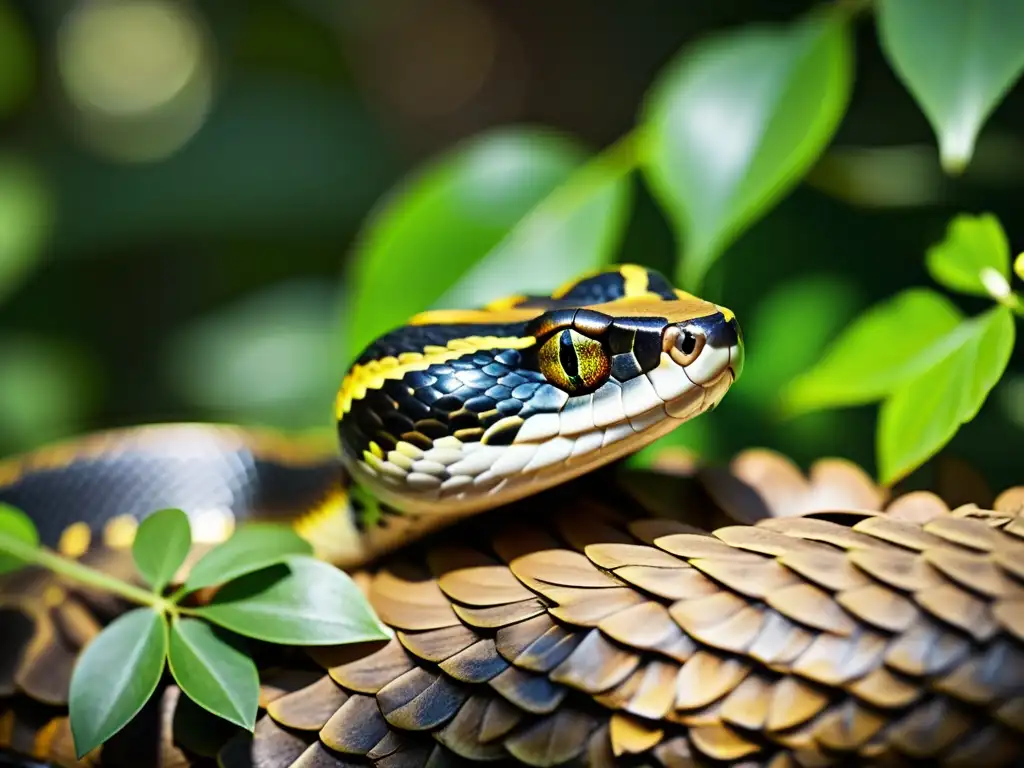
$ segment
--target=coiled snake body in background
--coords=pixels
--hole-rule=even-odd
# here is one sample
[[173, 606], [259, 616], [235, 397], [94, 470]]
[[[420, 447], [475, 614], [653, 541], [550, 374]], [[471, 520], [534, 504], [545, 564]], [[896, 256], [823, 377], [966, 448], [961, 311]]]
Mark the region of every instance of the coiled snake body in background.
[[[372, 344], [348, 371], [335, 403], [342, 452], [230, 427], [194, 425], [155, 426], [98, 435], [0, 464], [0, 499], [29, 511], [47, 545], [119, 573], [131, 566], [125, 555], [139, 517], [169, 505], [187, 510], [198, 540], [215, 543], [246, 519], [287, 519], [314, 544], [320, 556], [353, 571], [382, 620], [397, 631], [389, 644], [279, 654], [264, 672], [263, 708], [255, 735], [218, 740], [201, 728], [172, 729], [184, 706], [174, 687], [94, 757], [105, 765], [180, 765], [217, 759], [222, 766], [437, 766], [478, 761], [554, 765], [806, 765], [932, 762], [992, 766], [1020, 759], [1024, 717], [1024, 525], [1009, 495], [998, 511], [963, 509], [894, 519], [863, 508], [818, 515], [732, 520], [691, 482], [684, 496], [661, 498], [658, 518], [612, 472], [597, 471], [717, 404], [741, 371], [744, 346], [731, 312], [676, 290], [658, 273], [628, 265], [583, 278], [546, 297], [514, 297], [479, 310], [428, 312]], [[0, 582], [0, 745], [61, 764], [74, 765], [64, 707], [74, 654], [119, 607], [33, 571]]]

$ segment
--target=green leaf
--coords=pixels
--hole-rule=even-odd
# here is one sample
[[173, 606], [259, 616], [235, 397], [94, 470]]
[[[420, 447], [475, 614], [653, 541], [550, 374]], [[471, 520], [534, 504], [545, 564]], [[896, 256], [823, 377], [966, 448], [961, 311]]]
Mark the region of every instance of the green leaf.
[[254, 728], [258, 708], [259, 690], [259, 678], [255, 664], [242, 648], [238, 640], [198, 619], [183, 618], [173, 622], [170, 631], [168, 660], [172, 675], [186, 695], [206, 710], [250, 731]]
[[878, 0], [876, 14], [881, 46], [893, 69], [916, 100], [937, 134], [943, 167], [950, 173], [960, 173], [970, 161], [978, 134], [989, 115], [1018, 79], [1024, 66], [1024, 4], [1009, 0]]
[[1009, 294], [1010, 262], [1010, 249], [1006, 235], [998, 219], [992, 213], [977, 216], [959, 215], [949, 225], [945, 239], [928, 250], [926, 257], [926, 265], [931, 276], [939, 283], [952, 290], [968, 294], [992, 297], [1000, 301]]
[[936, 454], [956, 433], [961, 426], [974, 418], [1005, 370], [1013, 350], [1015, 329], [1011, 311], [1004, 307], [996, 307], [981, 315], [967, 320], [933, 344], [931, 350], [932, 365], [911, 382], [894, 393], [882, 406], [877, 434], [879, 467], [882, 483], [891, 484], [905, 476]]
[[499, 244], [458, 280], [434, 306], [450, 308], [476, 307], [508, 294], [510, 285], [519, 293], [546, 295], [557, 286], [610, 262], [624, 232], [632, 199], [632, 189], [627, 175], [635, 165], [635, 140], [627, 140], [605, 155], [601, 155], [575, 172], [522, 219]]
[[160, 593], [171, 580], [184, 561], [191, 546], [191, 529], [187, 515], [181, 509], [165, 509], [147, 516], [140, 524], [133, 543], [132, 552], [136, 568], [156, 593]]
[[387, 628], [381, 625], [360, 590], [344, 572], [322, 561], [308, 557], [289, 557], [284, 563], [241, 577], [220, 589], [209, 604], [197, 610], [196, 614], [240, 634], [269, 642], [296, 645], [328, 645], [387, 639], [389, 635]]
[[[859, 302], [852, 283], [831, 275], [811, 274], [786, 281], [765, 293], [748, 319], [744, 318], [743, 327], [748, 349], [764, 351], [749, 356], [745, 364], [741, 384], [735, 387], [729, 396], [731, 400], [743, 400], [759, 411], [776, 405], [780, 391], [797, 376], [820, 360], [823, 351], [857, 313]], [[786, 350], [780, 355], [776, 350]]]
[[1018, 278], [1024, 280], [1024, 253], [1021, 253], [1015, 258], [1013, 267], [1014, 271]]
[[266, 568], [294, 555], [308, 555], [313, 553], [313, 547], [289, 526], [269, 523], [245, 523], [226, 541], [206, 553], [192, 568], [186, 582], [186, 590], [190, 592], [203, 587], [224, 584], [243, 575]]
[[9, 538], [22, 544], [26, 544], [32, 547], [37, 547], [39, 543], [39, 537], [37, 529], [31, 519], [19, 509], [4, 503], [0, 503], [0, 574], [20, 569], [25, 565], [24, 561], [2, 551], [4, 538]]
[[69, 697], [69, 713], [76, 754], [80, 758], [118, 732], [139, 712], [155, 690], [162, 675], [167, 647], [167, 629], [163, 616], [149, 608], [137, 608], [116, 619], [88, 644], [76, 663], [71, 679]]
[[649, 93], [643, 119], [648, 144], [643, 166], [652, 190], [674, 223], [683, 250], [679, 282], [696, 291], [709, 266], [744, 229], [784, 196], [796, 184], [828, 144], [845, 111], [852, 82], [851, 47], [846, 26], [834, 17], [816, 15], [790, 26], [754, 26], [702, 42], [669, 65]]
[[[382, 333], [406, 323], [409, 317], [434, 305], [454, 283], [508, 236], [513, 227], [577, 168], [585, 155], [574, 143], [555, 135], [527, 129], [506, 129], [483, 134], [454, 148], [408, 179], [384, 201], [370, 219], [353, 254], [353, 271], [348, 282], [344, 321], [348, 327], [346, 352], [353, 358]], [[518, 279], [514, 290], [521, 290]]]
[[783, 393], [784, 409], [791, 415], [826, 408], [865, 404], [882, 399], [933, 365], [937, 354], [933, 345], [955, 329], [962, 319], [961, 313], [945, 296], [930, 290], [915, 287], [870, 308], [846, 328], [830, 346], [818, 364], [793, 380]]

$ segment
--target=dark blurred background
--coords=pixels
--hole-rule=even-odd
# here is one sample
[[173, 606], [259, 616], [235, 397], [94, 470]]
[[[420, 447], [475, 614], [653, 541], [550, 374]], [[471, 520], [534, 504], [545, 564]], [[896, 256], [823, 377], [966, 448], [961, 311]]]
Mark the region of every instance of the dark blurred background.
[[[0, 456], [88, 430], [150, 421], [223, 420], [301, 430], [330, 430], [332, 401], [346, 358], [339, 331], [346, 320], [343, 275], [362, 221], [387, 191], [423, 161], [471, 136], [497, 126], [532, 124], [563, 131], [597, 151], [631, 128], [648, 85], [679, 49], [709, 34], [755, 22], [791, 19], [813, 3], [786, 1], [583, 0], [498, 2], [482, 0], [221, 0], [198, 5], [160, 0], [0, 2]], [[930, 284], [921, 259], [955, 213], [992, 211], [1002, 219], [1016, 252], [1024, 248], [1020, 219], [1024, 178], [1024, 95], [1018, 87], [990, 119], [968, 174], [955, 180], [941, 175], [931, 129], [880, 53], [870, 18], [859, 23], [855, 95], [831, 149], [801, 186], [740, 239], [712, 269], [704, 294], [739, 313], [750, 353], [744, 377], [716, 414], [688, 425], [673, 438], [719, 458], [755, 444], [782, 449], [804, 464], [820, 454], [850, 457], [874, 471], [875, 406], [808, 415], [787, 423], [777, 419], [774, 399], [782, 385], [817, 359], [826, 343], [867, 305], [909, 286]], [[996, 485], [1019, 481], [1018, 458], [1024, 445], [1024, 381], [1019, 354], [980, 416], [957, 436], [949, 451], [979, 463]], [[637, 207], [620, 257], [674, 272], [674, 242], [662, 214], [637, 183]], [[967, 312], [987, 305], [957, 298]]]

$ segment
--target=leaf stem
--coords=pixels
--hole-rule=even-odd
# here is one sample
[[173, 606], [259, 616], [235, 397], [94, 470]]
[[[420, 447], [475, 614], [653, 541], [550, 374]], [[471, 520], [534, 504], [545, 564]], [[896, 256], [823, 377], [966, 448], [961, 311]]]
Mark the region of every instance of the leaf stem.
[[182, 584], [179, 588], [166, 598], [167, 601], [173, 605], [177, 605], [178, 602], [191, 591], [186, 584]]
[[45, 548], [35, 547], [10, 537], [0, 534], [0, 550], [27, 563], [42, 566], [53, 572], [82, 584], [118, 595], [132, 602], [150, 606], [160, 611], [167, 611], [168, 602], [160, 596], [72, 560], [61, 556]]

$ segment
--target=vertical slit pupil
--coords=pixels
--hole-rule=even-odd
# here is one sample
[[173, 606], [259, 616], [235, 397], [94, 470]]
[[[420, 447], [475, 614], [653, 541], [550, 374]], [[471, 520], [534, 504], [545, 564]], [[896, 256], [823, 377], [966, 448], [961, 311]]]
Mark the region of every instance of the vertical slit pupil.
[[571, 330], [563, 330], [560, 336], [559, 343], [559, 361], [566, 375], [571, 379], [577, 378], [579, 374], [579, 362]]
[[684, 355], [689, 355], [694, 351], [696, 344], [696, 337], [691, 333], [687, 331], [684, 331], [683, 339], [681, 343], [680, 348]]

